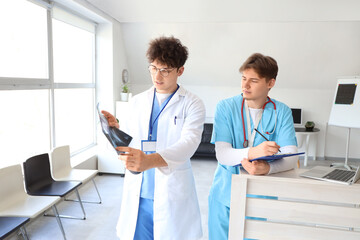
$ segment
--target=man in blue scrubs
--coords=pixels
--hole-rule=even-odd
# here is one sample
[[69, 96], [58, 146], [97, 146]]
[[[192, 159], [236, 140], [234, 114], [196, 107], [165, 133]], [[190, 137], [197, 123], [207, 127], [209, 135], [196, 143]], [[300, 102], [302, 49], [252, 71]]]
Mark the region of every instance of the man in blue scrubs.
[[[217, 105], [215, 115], [212, 142], [215, 146], [218, 163], [209, 197], [209, 216], [208, 220], [209, 236], [209, 240], [217, 240], [228, 239], [231, 186], [231, 178], [232, 174], [240, 174], [240, 169], [238, 165], [241, 163], [244, 170], [253, 175], [265, 175], [283, 171], [289, 170], [295, 167], [298, 160], [297, 156], [286, 158], [269, 163], [265, 161], [248, 161], [258, 157], [272, 155], [281, 151], [281, 153], [293, 153], [297, 152], [297, 142], [293, 122], [291, 109], [284, 104], [274, 99], [269, 98], [268, 94], [271, 88], [274, 87], [278, 70], [277, 62], [271, 57], [257, 53], [250, 56], [239, 69], [242, 74], [242, 94], [220, 101]], [[261, 134], [265, 136], [270, 141], [266, 141]], [[259, 130], [260, 134], [254, 129]]]

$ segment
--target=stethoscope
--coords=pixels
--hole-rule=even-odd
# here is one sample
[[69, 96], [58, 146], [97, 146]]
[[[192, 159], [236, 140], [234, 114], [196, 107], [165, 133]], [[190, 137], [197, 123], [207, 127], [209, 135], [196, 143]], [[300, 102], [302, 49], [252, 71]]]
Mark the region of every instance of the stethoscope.
[[[246, 137], [245, 124], [243, 110], [244, 112], [244, 106], [245, 100], [244, 97], [242, 101], [241, 112], [242, 122], [243, 128], [244, 140], [243, 147], [246, 148], [248, 147], [249, 143], [249, 142]], [[267, 96], [268, 101], [263, 105], [262, 109], [264, 112], [265, 107], [268, 103], [272, 103], [274, 107], [275, 113], [275, 125], [273, 131], [271, 132], [266, 131], [265, 133], [269, 135], [273, 134], [275, 132], [277, 123], [277, 115], [276, 104]], [[263, 123], [262, 121], [261, 128], [262, 133], [263, 131]], [[249, 115], [248, 117], [250, 117]]]

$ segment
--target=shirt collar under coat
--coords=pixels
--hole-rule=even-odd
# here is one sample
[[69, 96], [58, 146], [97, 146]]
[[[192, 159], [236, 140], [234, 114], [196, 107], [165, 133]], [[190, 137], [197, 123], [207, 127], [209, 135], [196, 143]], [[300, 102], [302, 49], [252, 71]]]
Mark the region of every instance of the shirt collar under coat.
[[[186, 91], [179, 83], [179, 88], [175, 94], [171, 99], [166, 107], [167, 108], [169, 107], [180, 100], [180, 97], [184, 97], [186, 93]], [[148, 102], [151, 108], [153, 100], [154, 92], [154, 86], [151, 87], [151, 88], [147, 90], [148, 100], [149, 100]]]

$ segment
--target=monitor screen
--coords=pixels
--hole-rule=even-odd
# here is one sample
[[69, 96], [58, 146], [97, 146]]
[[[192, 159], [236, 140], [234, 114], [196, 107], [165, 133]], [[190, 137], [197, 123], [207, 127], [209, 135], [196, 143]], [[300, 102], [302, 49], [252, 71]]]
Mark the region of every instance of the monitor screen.
[[292, 112], [293, 119], [294, 125], [302, 125], [302, 109], [300, 108], [291, 108]]
[[354, 99], [357, 85], [355, 84], [339, 84], [337, 91], [335, 102], [335, 104], [347, 104], [349, 105], [354, 103]]

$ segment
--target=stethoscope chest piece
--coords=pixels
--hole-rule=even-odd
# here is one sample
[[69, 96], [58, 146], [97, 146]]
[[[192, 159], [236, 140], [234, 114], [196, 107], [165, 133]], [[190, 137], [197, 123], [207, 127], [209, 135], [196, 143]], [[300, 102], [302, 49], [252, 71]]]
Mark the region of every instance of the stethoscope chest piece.
[[245, 140], [243, 144], [243, 147], [246, 148], [248, 147], [248, 140]]

